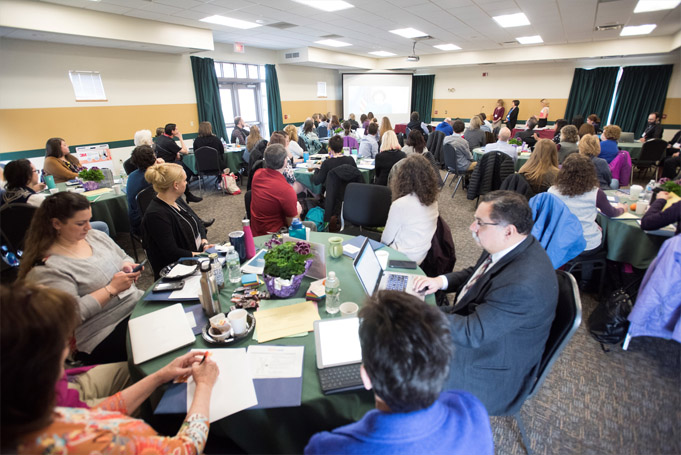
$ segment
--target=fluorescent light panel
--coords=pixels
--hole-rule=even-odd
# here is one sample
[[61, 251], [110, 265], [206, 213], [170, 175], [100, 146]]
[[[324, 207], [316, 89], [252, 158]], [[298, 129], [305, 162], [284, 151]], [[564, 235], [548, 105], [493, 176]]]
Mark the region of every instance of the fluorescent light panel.
[[351, 46], [351, 44], [349, 43], [331, 39], [327, 39], [325, 40], [315, 41], [315, 43], [320, 44], [327, 46], [334, 47], [342, 47]]
[[221, 25], [234, 28], [243, 29], [249, 29], [262, 26], [260, 24], [222, 16], [218, 15], [215, 15], [200, 19], [200, 21], [210, 23]]
[[535, 36], [531, 36], [519, 37], [515, 39], [521, 44], [534, 44], [543, 43], [543, 41], [540, 35], [533, 35]]
[[370, 54], [381, 57], [386, 57], [395, 56], [396, 54], [390, 52], [384, 51], [373, 51], [368, 53]]
[[418, 30], [411, 28], [406, 28], [402, 29], [398, 29], [392, 30], [390, 32], [406, 38], [414, 38], [418, 37], [427, 36], [427, 33], [422, 32]]
[[434, 45], [433, 47], [441, 50], [446, 51], [460, 50], [461, 48], [458, 46], [454, 44], [441, 44], [439, 45]]
[[329, 12], [333, 12], [351, 8], [355, 6], [345, 1], [339, 0], [326, 0], [322, 1], [318, 0], [293, 0], [296, 2], [308, 6], [324, 11]]
[[505, 28], [515, 27], [522, 26], [530, 25], [530, 22], [524, 13], [515, 13], [517, 14], [502, 15], [494, 17], [493, 18], [499, 25]]
[[656, 27], [656, 24], [644, 24], [646, 25], [632, 26], [627, 26], [622, 29], [620, 36], [628, 36], [643, 35], [651, 33]]
[[656, 11], [672, 9], [676, 8], [680, 3], [681, 5], [681, 0], [639, 0], [634, 10], [634, 13], [639, 13]]

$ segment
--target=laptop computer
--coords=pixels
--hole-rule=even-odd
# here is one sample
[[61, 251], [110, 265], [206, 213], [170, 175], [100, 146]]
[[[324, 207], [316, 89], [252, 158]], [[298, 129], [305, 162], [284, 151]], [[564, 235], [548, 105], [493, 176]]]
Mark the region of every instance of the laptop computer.
[[316, 360], [321, 388], [324, 394], [330, 394], [363, 388], [360, 372], [362, 358], [358, 331], [359, 327], [359, 320], [356, 316], [346, 318], [320, 320], [314, 321], [314, 330], [316, 353]]
[[363, 243], [353, 262], [353, 267], [367, 295], [371, 295], [378, 290], [393, 290], [405, 292], [413, 295], [423, 300], [425, 299], [425, 293], [420, 293], [413, 290], [413, 282], [415, 277], [420, 276], [415, 274], [411, 274], [388, 272], [384, 272], [376, 255], [367, 238]]

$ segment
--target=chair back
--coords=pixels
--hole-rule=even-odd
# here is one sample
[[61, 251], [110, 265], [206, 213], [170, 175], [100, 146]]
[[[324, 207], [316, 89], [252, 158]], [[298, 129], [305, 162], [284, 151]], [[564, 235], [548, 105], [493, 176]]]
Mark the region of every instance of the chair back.
[[307, 151], [307, 145], [304, 139], [300, 136], [299, 136], [297, 141], [299, 145], [303, 150], [303, 151]]
[[443, 152], [443, 156], [446, 169], [456, 175], [459, 175], [459, 171], [457, 167], [457, 162], [458, 154], [455, 148], [451, 144], [447, 143], [442, 148]]
[[325, 183], [326, 189], [325, 207], [324, 208], [325, 212], [324, 221], [329, 222], [332, 216], [340, 214], [345, 193], [345, 189], [349, 183], [354, 182], [363, 183], [364, 179], [360, 171], [354, 166], [347, 164], [343, 164], [331, 170], [328, 175]]
[[325, 126], [319, 126], [317, 129], [317, 134], [320, 139], [328, 137], [328, 128]]
[[245, 192], [244, 199], [246, 215], [246, 218], [250, 220], [251, 218], [251, 212], [250, 208], [251, 204], [251, 191], [249, 190]]
[[579, 289], [573, 276], [566, 271], [556, 270], [559, 291], [556, 312], [539, 366], [534, 382], [526, 399], [532, 397], [540, 388], [554, 363], [579, 327], [582, 317], [582, 310]]
[[342, 218], [343, 222], [347, 222], [359, 227], [382, 227], [386, 224], [391, 203], [391, 190], [386, 186], [361, 183], [349, 183], [345, 189], [344, 197], [343, 201], [348, 203], [343, 203], [342, 214]]
[[496, 138], [494, 133], [487, 131], [485, 131], [486, 144], [494, 143], [496, 142]]
[[140, 211], [140, 215], [144, 217], [146, 210], [153, 199], [157, 194], [153, 187], [154, 186], [150, 186], [145, 188], [138, 193], [135, 197]]
[[2, 243], [6, 245], [15, 255], [19, 250], [23, 250], [25, 238], [32, 219], [37, 209], [35, 206], [24, 203], [12, 203], [8, 204], [3, 204], [0, 210], [0, 232], [2, 239]]
[[652, 165], [661, 160], [665, 153], [667, 146], [667, 142], [661, 139], [653, 139], [644, 143], [642, 147], [640, 157], [636, 161], [636, 166], [641, 166]]
[[204, 146], [194, 151], [195, 156], [196, 170], [199, 175], [219, 175], [223, 172], [220, 166], [219, 152], [213, 148], [208, 146]]
[[356, 139], [354, 137], [350, 136], [344, 136], [343, 139], [343, 147], [348, 147], [352, 149], [357, 149], [358, 147], [358, 143]]
[[428, 150], [433, 156], [436, 161], [440, 164], [444, 162], [443, 153], [443, 142], [446, 136], [443, 131], [434, 131], [428, 135], [426, 143]]
[[635, 140], [635, 134], [632, 132], [622, 132], [618, 141], [619, 142], [623, 142], [625, 143], [630, 142], [634, 142]]
[[249, 178], [247, 184], [247, 190], [250, 191], [252, 185], [253, 179], [257, 170], [260, 169], [264, 167], [264, 161], [263, 159], [259, 159], [254, 162], [251, 169], [249, 174]]

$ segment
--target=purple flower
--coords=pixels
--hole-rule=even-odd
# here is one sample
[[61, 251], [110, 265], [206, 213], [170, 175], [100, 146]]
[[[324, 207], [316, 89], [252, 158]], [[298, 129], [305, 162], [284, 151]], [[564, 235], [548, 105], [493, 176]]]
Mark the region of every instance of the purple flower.
[[306, 255], [310, 253], [310, 246], [307, 242], [298, 241], [294, 247], [294, 251], [299, 254], [302, 255]]
[[275, 237], [272, 237], [271, 239], [263, 244], [269, 249], [271, 249], [278, 245], [281, 245], [282, 243], [283, 242], [279, 239]]

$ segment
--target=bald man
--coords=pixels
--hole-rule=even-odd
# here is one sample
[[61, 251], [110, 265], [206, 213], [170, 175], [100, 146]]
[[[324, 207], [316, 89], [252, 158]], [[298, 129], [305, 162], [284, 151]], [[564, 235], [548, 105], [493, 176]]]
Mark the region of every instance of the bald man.
[[485, 145], [484, 153], [491, 151], [500, 151], [507, 154], [513, 158], [514, 164], [517, 159], [517, 153], [516, 148], [512, 145], [508, 144], [511, 135], [511, 131], [508, 127], [504, 127], [500, 129], [497, 142]]
[[444, 121], [437, 125], [436, 130], [437, 131], [441, 131], [446, 135], [444, 136], [449, 136], [453, 134], [452, 122], [451, 118], [445, 118]]

